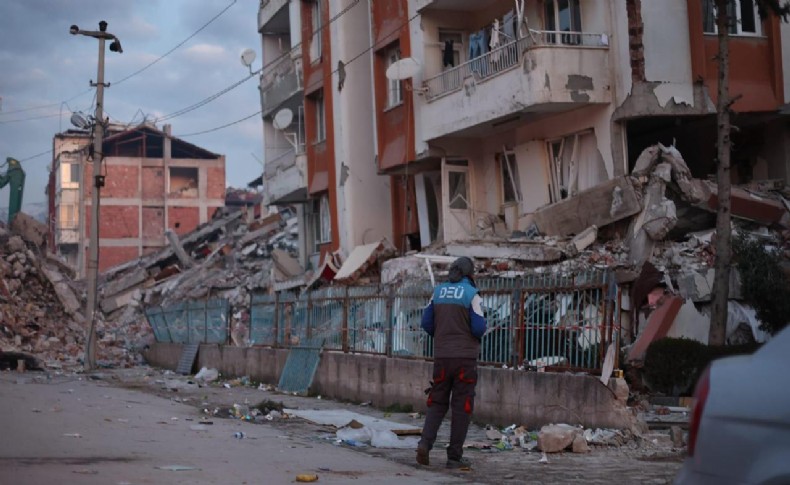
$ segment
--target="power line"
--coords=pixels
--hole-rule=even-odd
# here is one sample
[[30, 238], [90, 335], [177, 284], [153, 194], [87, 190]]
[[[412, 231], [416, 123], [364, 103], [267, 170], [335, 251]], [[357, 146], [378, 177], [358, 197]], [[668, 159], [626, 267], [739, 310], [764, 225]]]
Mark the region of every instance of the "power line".
[[8, 120], [0, 120], [0, 124], [7, 124], [37, 120], [51, 118], [62, 116], [60, 113], [55, 113], [53, 114], [44, 115], [25, 118]]
[[59, 106], [63, 103], [67, 103], [92, 91], [93, 91], [93, 88], [90, 88], [64, 101], [43, 105], [19, 109], [8, 111], [4, 111], [0, 112], [0, 115], [12, 114], [30, 111], [52, 107]]
[[164, 54], [140, 69], [119, 80], [111, 83], [117, 85], [141, 73], [160, 61], [182, 46], [191, 39], [207, 27], [221, 16], [235, 4], [238, 0], [233, 0], [226, 7], [186, 38]]
[[180, 135], [177, 136], [180, 138], [204, 134], [220, 130], [247, 120], [260, 114], [261, 114], [262, 110], [256, 112], [243, 118], [217, 127], [202, 131]]
[[45, 151], [22, 159], [17, 160], [20, 162], [24, 162], [38, 158], [44, 155], [52, 153], [52, 149], [49, 149]]
[[[259, 111], [243, 118], [217, 127], [198, 132], [178, 136], [180, 137], [193, 136], [212, 132], [237, 124], [260, 114], [262, 110]], [[387, 38], [374, 43], [352, 58], [342, 66], [343, 69], [350, 64], [381, 45], [385, 45], [389, 38]], [[322, 77], [321, 79], [310, 85], [303, 88], [303, 91], [307, 91], [311, 88], [318, 85], [324, 81], [326, 77]], [[408, 24], [419, 16], [419, 12], [402, 23], [398, 28], [399, 29]], [[351, 9], [347, 7], [327, 23], [327, 25]], [[332, 75], [337, 73], [342, 68], [338, 68], [330, 72], [327, 77], [331, 78]], [[267, 64], [267, 67], [280, 59], [279, 59]], [[355, 6], [358, 1], [351, 5]]]
[[[301, 47], [302, 43], [301, 41], [290, 48], [289, 51], [283, 53], [273, 60], [267, 63], [260, 68], [242, 79], [214, 94], [198, 102], [174, 112], [152, 120], [155, 123], [169, 120], [195, 110], [211, 102], [229, 92], [278, 63], [290, 55], [293, 50]], [[358, 4], [360, 0], [356, 0], [350, 4], [318, 28], [314, 33], [320, 32], [340, 18]]]

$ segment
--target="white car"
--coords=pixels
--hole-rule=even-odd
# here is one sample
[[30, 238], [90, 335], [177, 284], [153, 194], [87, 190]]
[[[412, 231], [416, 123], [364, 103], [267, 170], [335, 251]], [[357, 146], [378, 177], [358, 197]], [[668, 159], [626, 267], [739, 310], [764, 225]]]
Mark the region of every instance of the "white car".
[[688, 457], [675, 481], [676, 485], [697, 484], [744, 484], [771, 485], [790, 484], [790, 327], [787, 327], [752, 355], [730, 357], [714, 361], [700, 378], [695, 393], [696, 400], [690, 422], [688, 445]]

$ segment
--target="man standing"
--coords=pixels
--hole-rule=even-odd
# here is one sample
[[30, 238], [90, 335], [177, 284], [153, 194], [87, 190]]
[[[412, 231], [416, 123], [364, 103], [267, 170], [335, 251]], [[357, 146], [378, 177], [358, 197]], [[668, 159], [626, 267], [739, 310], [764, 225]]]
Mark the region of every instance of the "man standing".
[[448, 409], [452, 408], [450, 445], [447, 450], [447, 468], [468, 468], [469, 462], [462, 458], [464, 444], [473, 411], [477, 371], [477, 360], [480, 350], [480, 340], [487, 329], [481, 306], [482, 300], [479, 295], [473, 279], [474, 266], [472, 260], [466, 257], [461, 257], [452, 263], [449, 272], [449, 281], [435, 287], [431, 301], [424, 311], [422, 319], [422, 328], [434, 338], [434, 359], [433, 380], [427, 401], [428, 409], [416, 458], [418, 464], [429, 465], [429, 453], [435, 442], [438, 430]]

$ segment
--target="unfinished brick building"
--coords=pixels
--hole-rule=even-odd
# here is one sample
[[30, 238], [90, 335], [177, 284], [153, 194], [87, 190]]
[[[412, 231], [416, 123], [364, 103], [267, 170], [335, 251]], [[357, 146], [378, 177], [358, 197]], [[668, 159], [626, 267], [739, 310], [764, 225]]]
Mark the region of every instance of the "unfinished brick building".
[[[105, 185], [101, 192], [99, 242], [100, 246], [99, 267], [100, 272], [139, 257], [166, 245], [165, 230], [170, 229], [180, 235], [186, 234], [211, 218], [217, 209], [224, 206], [225, 192], [225, 157], [171, 136], [170, 124], [160, 130], [148, 123], [120, 131], [110, 130], [103, 146]], [[85, 138], [85, 144], [77, 150], [73, 162], [79, 164], [79, 198], [82, 202], [76, 211], [68, 211], [73, 220], [76, 214], [79, 237], [68, 248], [62, 238], [58, 238], [58, 217], [62, 211], [56, 196], [61, 190], [60, 183], [65, 177], [50, 177], [50, 219], [54, 230], [50, 242], [55, 251], [74, 265], [82, 275], [85, 271], [90, 233], [92, 164], [88, 158], [89, 138]], [[56, 151], [53, 172], [72, 169], [56, 162], [62, 158]]]

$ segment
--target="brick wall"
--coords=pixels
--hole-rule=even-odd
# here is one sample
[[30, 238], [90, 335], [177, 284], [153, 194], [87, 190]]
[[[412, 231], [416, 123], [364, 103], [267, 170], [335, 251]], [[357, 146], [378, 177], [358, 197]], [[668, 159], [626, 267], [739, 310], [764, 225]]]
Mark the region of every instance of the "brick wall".
[[200, 222], [200, 209], [197, 207], [168, 207], [168, 228], [172, 229], [180, 236], [187, 234], [196, 228]]
[[130, 246], [128, 247], [101, 247], [99, 255], [99, 272], [102, 272], [108, 269], [131, 260], [139, 257], [139, 250], [137, 246]]
[[103, 239], [132, 238], [139, 238], [139, 210], [137, 206], [106, 206], [100, 206], [100, 229], [99, 236]]
[[165, 185], [164, 168], [160, 167], [142, 167], [142, 198], [145, 200], [162, 200], [164, 197]]
[[643, 23], [641, 13], [641, 0], [626, 0], [628, 22], [630, 61], [633, 82], [645, 81], [645, 64], [643, 40]]
[[219, 199], [224, 200], [225, 196], [225, 171], [224, 167], [207, 167], [207, 199]]
[[105, 169], [106, 171], [105, 187], [101, 191], [102, 198], [135, 198], [139, 197], [139, 167], [130, 165], [107, 165]]

